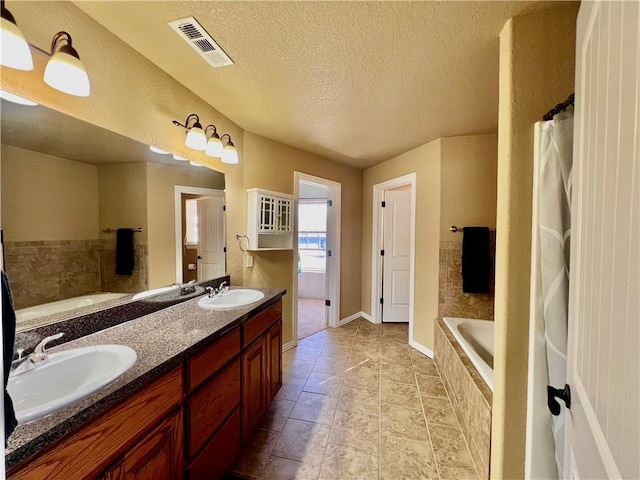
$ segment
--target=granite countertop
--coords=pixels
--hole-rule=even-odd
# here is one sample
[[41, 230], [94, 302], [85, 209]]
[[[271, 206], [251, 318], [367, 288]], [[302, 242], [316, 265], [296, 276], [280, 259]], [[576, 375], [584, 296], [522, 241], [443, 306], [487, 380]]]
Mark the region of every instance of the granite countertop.
[[7, 469], [52, 443], [59, 438], [112, 407], [119, 402], [182, 363], [185, 358], [205, 344], [236, 327], [254, 313], [280, 298], [286, 291], [282, 289], [255, 288], [265, 293], [264, 299], [248, 306], [226, 311], [205, 310], [197, 306], [198, 298], [187, 301], [69, 342], [49, 350], [53, 352], [100, 344], [120, 344], [134, 348], [138, 357], [136, 363], [126, 373], [113, 383], [79, 402], [45, 417], [25, 425], [19, 425], [11, 436], [5, 452], [5, 460]]

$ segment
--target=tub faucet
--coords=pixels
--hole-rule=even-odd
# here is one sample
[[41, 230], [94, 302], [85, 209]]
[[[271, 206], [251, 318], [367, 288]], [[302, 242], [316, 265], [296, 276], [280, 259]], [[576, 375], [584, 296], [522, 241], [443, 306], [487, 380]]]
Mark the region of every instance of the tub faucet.
[[22, 358], [22, 354], [23, 348], [19, 353], [20, 357], [11, 363], [10, 376], [16, 376], [33, 369], [47, 362], [48, 358], [45, 348], [48, 343], [54, 340], [61, 338], [65, 333], [61, 332], [60, 333], [46, 337], [35, 347], [33, 353]]

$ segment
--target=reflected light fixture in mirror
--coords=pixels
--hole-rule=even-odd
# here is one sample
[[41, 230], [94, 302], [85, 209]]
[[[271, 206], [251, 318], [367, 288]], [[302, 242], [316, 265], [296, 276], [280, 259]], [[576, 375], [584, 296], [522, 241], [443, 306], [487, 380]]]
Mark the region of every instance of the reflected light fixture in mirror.
[[197, 162], [193, 161], [189, 161], [190, 165], [198, 167], [203, 167], [205, 166]]
[[66, 32], [59, 32], [52, 38], [51, 49], [51, 57], [47, 64], [44, 75], [44, 79], [45, 83], [58, 90], [71, 95], [83, 97], [89, 96], [90, 92], [90, 82], [86, 71], [77, 52], [72, 45], [72, 37]]
[[205, 135], [211, 129], [213, 129], [213, 132], [210, 138], [208, 139], [206, 148], [205, 153], [207, 156], [221, 158], [223, 151], [223, 145], [219, 135], [218, 134], [215, 125], [211, 124], [206, 127], [205, 131]]
[[26, 71], [33, 70], [33, 61], [29, 45], [21, 31], [18, 27], [14, 17], [9, 10], [6, 9], [4, 0], [1, 0], [1, 32], [0, 36], [1, 48], [1, 52], [0, 63], [4, 66]]
[[174, 154], [173, 157], [175, 160], [182, 161], [187, 161], [187, 159], [185, 158]]
[[18, 104], [26, 106], [35, 106], [39, 105], [39, 104], [28, 99], [20, 96], [0, 89], [0, 98]]
[[153, 152], [159, 154], [168, 154], [170, 153], [166, 151], [154, 146], [149, 146], [149, 149]]
[[233, 143], [229, 134], [223, 134], [222, 139], [228, 136], [228, 140], [223, 150], [221, 159], [223, 163], [232, 164], [238, 164], [239, 160], [238, 159], [238, 155]]

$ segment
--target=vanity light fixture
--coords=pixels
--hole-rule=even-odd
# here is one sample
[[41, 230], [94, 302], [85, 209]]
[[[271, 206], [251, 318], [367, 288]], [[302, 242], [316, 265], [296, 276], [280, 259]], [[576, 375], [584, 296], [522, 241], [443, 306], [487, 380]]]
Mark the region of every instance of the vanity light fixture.
[[39, 105], [39, 104], [28, 99], [20, 96], [0, 89], [0, 98], [18, 104], [28, 106], [35, 106]]
[[175, 154], [173, 154], [173, 158], [176, 160], [181, 161], [187, 161], [187, 159], [183, 157], [179, 156]]
[[149, 146], [149, 148], [152, 152], [160, 154], [168, 154], [171, 152], [168, 152], [157, 147], [153, 146]]
[[[201, 151], [205, 151], [207, 144], [207, 138], [200, 122], [198, 114], [193, 113], [188, 116], [184, 125], [173, 119], [174, 124], [187, 130], [187, 133], [185, 141], [185, 145], [190, 148]], [[189, 125], [192, 120], [191, 126]]]
[[0, 37], [1, 47], [0, 65], [22, 70], [33, 70], [33, 61], [29, 45], [17, 24], [16, 20], [9, 10], [5, 8], [5, 1], [0, 1], [1, 17]]
[[51, 44], [51, 57], [47, 64], [44, 75], [44, 79], [47, 84], [58, 90], [71, 95], [83, 97], [89, 96], [90, 92], [90, 82], [86, 71], [77, 52], [72, 45], [72, 39], [70, 34], [66, 32], [58, 32], [53, 38]]
[[50, 52], [28, 43], [19, 29], [14, 17], [5, 6], [4, 0], [0, 0], [1, 8], [1, 23], [0, 36], [1, 48], [0, 65], [22, 70], [33, 70], [33, 59], [31, 53], [32, 49], [50, 58], [44, 71], [44, 81], [53, 88], [71, 95], [83, 97], [90, 96], [90, 83], [87, 73], [78, 53], [72, 45], [72, 38], [69, 33], [62, 31], [55, 34], [52, 40]]
[[205, 132], [205, 136], [209, 130], [213, 128], [213, 133], [209, 138], [206, 146], [205, 153], [207, 156], [221, 158], [223, 153], [223, 145], [219, 135], [218, 134], [215, 125], [211, 124], [206, 127]]
[[203, 167], [205, 166], [197, 162], [193, 161], [189, 161], [190, 165], [198, 167]]
[[221, 159], [223, 163], [232, 164], [238, 164], [238, 155], [233, 143], [229, 134], [225, 134], [220, 138], [223, 139], [228, 136], [228, 140], [224, 147], [222, 154], [222, 158]]

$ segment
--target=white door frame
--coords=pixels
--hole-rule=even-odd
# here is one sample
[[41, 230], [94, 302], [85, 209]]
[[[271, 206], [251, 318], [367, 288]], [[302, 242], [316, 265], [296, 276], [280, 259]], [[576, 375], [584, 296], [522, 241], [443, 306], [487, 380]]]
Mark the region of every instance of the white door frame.
[[411, 210], [410, 221], [411, 225], [410, 266], [409, 321], [409, 343], [413, 343], [414, 301], [415, 277], [415, 228], [416, 206], [416, 172], [373, 185], [372, 232], [372, 248], [371, 319], [372, 323], [381, 323], [382, 317], [381, 307], [379, 300], [382, 295], [382, 268], [383, 264], [380, 252], [382, 244], [382, 229], [383, 225], [382, 218], [383, 212], [381, 203], [384, 197], [384, 192], [401, 186], [409, 185], [411, 189]]
[[215, 196], [225, 197], [225, 193], [224, 190], [220, 190], [198, 187], [175, 185], [174, 188], [175, 234], [176, 283], [183, 283], [182, 258], [182, 218], [181, 197], [183, 193], [188, 194]]
[[327, 277], [330, 287], [325, 293], [331, 304], [329, 308], [328, 323], [329, 327], [335, 328], [340, 326], [340, 270], [341, 258], [340, 254], [341, 222], [341, 183], [295, 171], [294, 171], [294, 208], [296, 213], [294, 217], [294, 241], [293, 284], [293, 346], [297, 345], [298, 321], [298, 310], [297, 306], [298, 290], [298, 273], [297, 269], [298, 245], [297, 241], [298, 235], [298, 223], [299, 183], [302, 181], [324, 187], [328, 189], [327, 199], [332, 201], [332, 207], [327, 212], [328, 229], [327, 234], [327, 244], [332, 253], [331, 259], [327, 258]]

